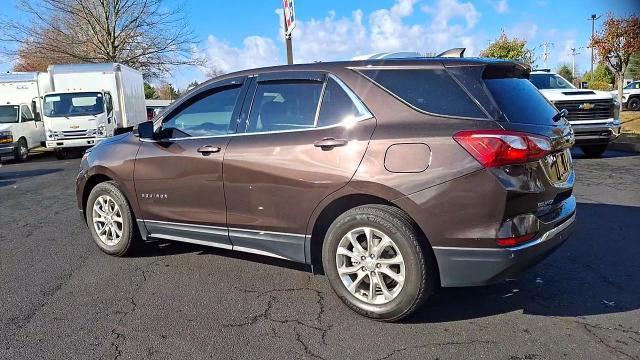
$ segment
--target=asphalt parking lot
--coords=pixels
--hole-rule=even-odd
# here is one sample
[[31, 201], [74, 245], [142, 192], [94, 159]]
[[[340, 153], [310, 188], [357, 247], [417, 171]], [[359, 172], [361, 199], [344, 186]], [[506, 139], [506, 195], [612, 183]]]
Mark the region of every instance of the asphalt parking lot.
[[59, 161], [45, 153], [24, 164], [6, 163], [0, 168], [0, 359], [60, 359], [227, 358], [295, 359], [304, 358], [338, 359], [467, 358], [508, 359], [640, 359], [640, 154], [608, 152], [602, 159], [584, 159], [578, 150], [574, 153], [577, 176], [575, 191], [579, 203], [576, 234], [553, 255], [517, 279], [489, 287], [442, 290], [410, 320], [395, 324], [380, 323], [355, 315], [336, 299], [323, 276], [312, 276], [297, 265], [257, 256], [198, 246], [164, 242], [149, 244], [135, 257], [115, 258], [102, 254], [92, 242], [76, 208], [74, 182], [79, 160]]

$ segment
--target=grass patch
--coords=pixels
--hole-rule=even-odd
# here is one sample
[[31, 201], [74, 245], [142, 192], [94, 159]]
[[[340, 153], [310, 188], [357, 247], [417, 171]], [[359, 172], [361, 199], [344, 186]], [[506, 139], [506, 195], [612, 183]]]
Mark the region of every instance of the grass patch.
[[623, 111], [621, 114], [621, 119], [620, 119], [622, 126], [622, 132], [625, 134], [635, 134], [640, 136], [640, 111]]

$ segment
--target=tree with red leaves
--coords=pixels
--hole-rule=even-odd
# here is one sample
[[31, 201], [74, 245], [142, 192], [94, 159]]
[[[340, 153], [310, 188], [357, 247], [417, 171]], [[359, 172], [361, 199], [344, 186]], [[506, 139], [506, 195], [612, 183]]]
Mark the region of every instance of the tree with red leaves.
[[591, 46], [596, 50], [598, 58], [608, 66], [615, 74], [618, 86], [618, 96], [621, 100], [623, 91], [624, 74], [629, 64], [631, 56], [635, 53], [640, 52], [640, 18], [636, 15], [631, 15], [627, 17], [621, 17], [617, 18], [609, 14], [602, 27], [591, 40]]

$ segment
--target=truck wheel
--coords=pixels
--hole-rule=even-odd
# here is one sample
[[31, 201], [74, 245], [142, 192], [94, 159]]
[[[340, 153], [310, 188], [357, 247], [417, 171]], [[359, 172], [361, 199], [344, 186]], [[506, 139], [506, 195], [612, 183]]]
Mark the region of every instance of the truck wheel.
[[94, 241], [102, 251], [108, 254], [119, 257], [127, 255], [133, 252], [135, 245], [140, 242], [140, 236], [130, 207], [124, 195], [120, 190], [115, 182], [110, 181], [97, 184], [92, 190], [87, 200], [85, 213], [87, 223]]
[[604, 144], [605, 145], [598, 145], [582, 146], [580, 147], [583, 152], [587, 157], [592, 158], [598, 157], [602, 155], [606, 150], [608, 145]]
[[68, 159], [69, 155], [69, 154], [68, 150], [64, 149], [56, 149], [54, 150], [55, 156], [58, 160], [64, 160]]
[[29, 152], [27, 143], [25, 139], [21, 138], [20, 140], [19, 138], [17, 145], [14, 150], [14, 156], [15, 160], [19, 162], [23, 162], [28, 160], [28, 154]]
[[324, 271], [334, 292], [346, 305], [359, 314], [382, 321], [397, 321], [413, 313], [435, 289], [438, 283], [435, 259], [430, 249], [425, 249], [420, 243], [420, 233], [414, 222], [402, 211], [394, 207], [383, 205], [367, 205], [354, 208], [340, 215], [328, 229], [323, 245], [322, 256]]
[[640, 109], [640, 98], [635, 97], [630, 99], [629, 98], [627, 105], [627, 109], [633, 111], [639, 111]]

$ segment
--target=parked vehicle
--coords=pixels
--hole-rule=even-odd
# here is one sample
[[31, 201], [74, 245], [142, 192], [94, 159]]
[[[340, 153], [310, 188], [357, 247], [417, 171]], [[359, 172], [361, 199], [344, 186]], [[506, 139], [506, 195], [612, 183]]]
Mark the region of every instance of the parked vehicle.
[[566, 109], [568, 113], [567, 117], [575, 133], [575, 143], [587, 156], [596, 157], [605, 152], [608, 145], [620, 135], [621, 127], [619, 118], [620, 104], [610, 92], [585, 89], [577, 89], [569, 82], [559, 75], [548, 70], [539, 70], [531, 73], [530, 78], [531, 82], [539, 89], [541, 93], [559, 109]]
[[0, 160], [5, 157], [12, 157], [18, 161], [27, 161], [30, 149], [41, 147], [45, 139], [44, 126], [40, 117], [40, 97], [51, 88], [46, 73], [30, 72], [28, 73], [14, 73], [0, 74]]
[[[629, 110], [634, 111], [640, 111], [640, 81], [635, 81], [626, 85], [623, 89], [623, 97], [621, 100], [623, 107]], [[616, 90], [611, 92], [614, 97], [618, 97], [618, 91]]]
[[142, 76], [140, 72], [120, 64], [109, 63], [99, 64], [51, 65], [48, 70], [53, 86], [53, 91], [45, 95], [43, 101], [43, 118], [46, 130], [46, 147], [54, 149], [58, 158], [66, 158], [70, 149], [86, 149], [107, 138], [113, 136], [117, 129], [130, 127], [146, 120], [145, 102]]
[[119, 135], [90, 149], [82, 159], [77, 182], [77, 201], [95, 242], [103, 252], [117, 256], [127, 255], [142, 240], [162, 239], [186, 242], [271, 256], [308, 264], [315, 273], [325, 273], [334, 291], [345, 304], [362, 315], [385, 321], [399, 320], [415, 311], [438, 287], [480, 286], [502, 280], [542, 260], [568, 238], [575, 219], [576, 200], [572, 192], [575, 177], [570, 150], [574, 140], [569, 123], [528, 80], [530, 67], [498, 59], [435, 58], [354, 61], [273, 67], [227, 74], [202, 84], [170, 106], [151, 122], [140, 123], [132, 133]]
[[165, 108], [171, 104], [173, 100], [162, 100], [152, 99], [148, 99], [144, 101], [146, 105], [147, 120], [151, 120]]

